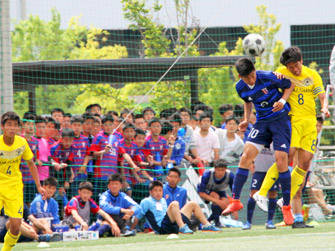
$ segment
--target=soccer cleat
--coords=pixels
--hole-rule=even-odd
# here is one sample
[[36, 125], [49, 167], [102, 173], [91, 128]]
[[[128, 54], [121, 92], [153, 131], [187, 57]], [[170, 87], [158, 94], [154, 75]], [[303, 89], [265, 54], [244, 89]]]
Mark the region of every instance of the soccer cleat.
[[242, 230], [250, 230], [252, 226], [252, 224], [247, 221], [244, 225], [243, 223]]
[[189, 228], [187, 224], [184, 225], [184, 226], [179, 229], [179, 233], [182, 234], [193, 234], [193, 231]]
[[230, 203], [227, 207], [222, 213], [222, 215], [226, 215], [230, 213], [238, 211], [242, 209], [243, 209], [243, 205], [240, 201], [239, 199], [232, 199]]
[[62, 233], [54, 232], [52, 235], [51, 233], [50, 242], [55, 242], [62, 241], [63, 239]]
[[268, 198], [263, 196], [259, 195], [259, 191], [257, 191], [253, 196], [253, 198], [256, 202], [258, 207], [262, 210], [266, 212], [268, 212]]
[[134, 230], [130, 230], [126, 229], [123, 231], [125, 232], [120, 235], [122, 237], [128, 237], [135, 236], [136, 235], [136, 231]]
[[291, 206], [289, 205], [287, 206], [283, 206], [281, 209], [283, 216], [284, 221], [286, 225], [292, 225], [294, 222], [294, 218], [291, 210]]
[[282, 203], [284, 203], [283, 198], [281, 198], [277, 200], [277, 203], [278, 207], [282, 208], [284, 204]]
[[201, 231], [204, 232], [222, 232], [222, 231], [221, 229], [216, 227], [213, 225], [208, 225], [210, 226], [206, 227], [203, 226]]
[[271, 222], [273, 221], [268, 221], [265, 225], [266, 229], [276, 229], [276, 226]]
[[39, 235], [38, 237], [38, 241], [41, 242], [50, 242], [51, 236], [50, 234], [46, 234], [42, 235]]
[[306, 226], [305, 222], [294, 222], [292, 226], [292, 228], [306, 228]]

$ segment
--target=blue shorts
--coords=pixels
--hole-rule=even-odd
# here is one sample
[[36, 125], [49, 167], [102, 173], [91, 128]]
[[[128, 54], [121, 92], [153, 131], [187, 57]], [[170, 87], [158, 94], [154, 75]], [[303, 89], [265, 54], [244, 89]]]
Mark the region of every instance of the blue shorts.
[[[226, 191], [214, 191], [206, 190], [206, 192], [205, 193], [209, 195], [212, 191], [213, 192], [217, 193], [220, 197], [221, 198], [227, 198], [227, 196]], [[208, 204], [211, 202], [206, 200], [205, 199], [205, 203]]]
[[[250, 190], [260, 190], [261, 186], [266, 175], [266, 172], [255, 172], [253, 175], [251, 182]], [[269, 191], [279, 191], [279, 180], [277, 179], [276, 181]]]
[[288, 153], [289, 151], [291, 139], [291, 125], [290, 118], [287, 113], [284, 113], [273, 119], [265, 121], [258, 121], [255, 123], [246, 140], [247, 141], [262, 145], [269, 147], [273, 141], [273, 146], [275, 151], [282, 151]]
[[[166, 214], [163, 220], [162, 220], [160, 229], [158, 230], [159, 234], [173, 234], [171, 233], [178, 234], [179, 232], [179, 227], [176, 222], [172, 223], [170, 220], [170, 219], [167, 214]], [[191, 223], [189, 219], [185, 215], [181, 213], [182, 218], [183, 222], [189, 226], [191, 226]]]

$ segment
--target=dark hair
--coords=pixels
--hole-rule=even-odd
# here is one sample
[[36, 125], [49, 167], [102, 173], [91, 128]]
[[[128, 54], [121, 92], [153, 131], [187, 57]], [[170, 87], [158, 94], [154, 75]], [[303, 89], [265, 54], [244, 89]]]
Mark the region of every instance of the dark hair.
[[79, 123], [83, 124], [83, 120], [82, 117], [78, 116], [73, 116], [70, 121], [71, 124], [75, 123]]
[[97, 113], [92, 114], [93, 117], [97, 117], [101, 118], [101, 116]]
[[108, 179], [108, 184], [112, 181], [120, 181], [118, 182], [122, 183], [122, 178], [121, 174], [117, 173], [113, 173], [115, 174], [110, 175]]
[[297, 62], [302, 60], [302, 53], [300, 49], [301, 48], [295, 47], [290, 47], [286, 49], [282, 52], [282, 53], [280, 57], [280, 63], [286, 66], [287, 66], [288, 63], [293, 62]]
[[32, 114], [25, 114], [22, 120], [24, 122], [22, 123], [34, 121], [36, 120], [36, 116]]
[[58, 182], [56, 178], [52, 177], [50, 177], [46, 178], [43, 182], [43, 185], [46, 186], [50, 185], [51, 186], [56, 187], [58, 186]]
[[166, 121], [162, 121], [162, 129], [160, 134], [163, 135], [167, 135], [167, 133], [172, 131], [173, 130], [173, 126], [170, 122]]
[[68, 113], [66, 113], [65, 112], [64, 117], [67, 117], [72, 118], [72, 114]]
[[182, 123], [182, 119], [179, 113], [175, 113], [173, 114], [169, 117], [169, 121], [171, 122], [175, 122], [179, 123], [180, 126]]
[[134, 120], [134, 115], [131, 111], [130, 109], [126, 108], [124, 108], [120, 113], [120, 117], [122, 117], [122, 115], [126, 114], [130, 114], [130, 115]]
[[156, 118], [158, 117], [155, 117], [151, 118], [151, 119], [148, 124], [149, 127], [151, 127], [151, 124], [157, 122], [161, 124], [162, 126], [160, 119]]
[[90, 112], [92, 108], [96, 106], [97, 107], [101, 110], [103, 109], [101, 108], [100, 104], [96, 104], [98, 103], [94, 104], [91, 104], [86, 107], [85, 112]]
[[94, 120], [94, 118], [92, 114], [93, 113], [87, 112], [86, 112], [82, 114], [83, 123], [84, 123], [88, 120], [90, 119]]
[[111, 116], [105, 116], [102, 120], [102, 124], [104, 124], [109, 121], [112, 122], [114, 122], [114, 118]]
[[70, 128], [65, 128], [63, 129], [61, 134], [62, 138], [66, 137], [73, 138], [75, 137], [74, 130]]
[[322, 115], [318, 115], [316, 116], [317, 122], [318, 122], [322, 124], [324, 123], [324, 120]]
[[38, 115], [37, 117], [36, 115], [35, 124], [42, 123], [46, 123], [47, 121], [45, 117]]
[[51, 111], [51, 115], [56, 112], [58, 112], [62, 113], [63, 117], [64, 115], [64, 111], [60, 108], [55, 108]]
[[244, 116], [244, 108], [243, 104], [236, 104], [234, 107], [234, 116], [236, 117], [240, 117], [240, 118]]
[[135, 131], [136, 132], [135, 137], [138, 135], [146, 135], [145, 131], [139, 128], [136, 128]]
[[209, 114], [206, 112], [204, 112], [204, 113], [200, 115], [199, 120], [200, 121], [201, 121], [206, 118], [210, 118], [211, 123], [213, 121], [213, 117]]
[[156, 114], [156, 113], [152, 107], [147, 107], [143, 109], [142, 112], [143, 116], [146, 112], [151, 111], [155, 116]]
[[215, 160], [214, 163], [214, 168], [221, 167], [227, 168], [228, 164], [227, 164], [226, 160], [222, 159], [217, 159], [219, 160]]
[[178, 176], [181, 177], [181, 173], [179, 169], [175, 167], [174, 167], [170, 169], [169, 168], [168, 176], [171, 172], [175, 172], [178, 173]]
[[51, 117], [47, 117], [47, 119], [46, 117], [47, 123], [51, 123], [54, 124], [55, 128], [55, 129], [59, 131], [60, 129], [60, 123]]
[[250, 59], [246, 58], [241, 58], [237, 60], [235, 64], [235, 67], [239, 75], [243, 77], [247, 77], [251, 72], [255, 71], [255, 67], [253, 63]]
[[226, 119], [225, 123], [227, 124], [229, 121], [234, 120], [238, 126], [239, 124], [238, 118], [237, 120], [235, 117], [230, 117]]
[[187, 112], [189, 115], [190, 117], [192, 114], [191, 110], [186, 107], [181, 108], [179, 109], [179, 113], [183, 112]]
[[126, 123], [123, 128], [123, 131], [125, 131], [126, 129], [133, 128], [131, 129], [135, 130], [135, 126], [131, 123]]
[[208, 110], [207, 105], [203, 104], [199, 104], [195, 106], [193, 112], [194, 110], [194, 114], [199, 110], [201, 110], [205, 112]]
[[151, 191], [155, 188], [153, 187], [157, 187], [158, 186], [163, 188], [163, 183], [160, 181], [156, 180], [156, 181], [151, 182], [149, 186], [149, 191]]
[[24, 113], [23, 118], [24, 118], [28, 115], [32, 115], [37, 116], [37, 115], [35, 111], [28, 111]]
[[79, 185], [79, 190], [86, 189], [92, 192], [93, 192], [93, 186], [91, 182], [87, 181], [82, 181]]
[[115, 111], [108, 111], [106, 115], [107, 116], [117, 116], [118, 117], [119, 116], [117, 112]]
[[137, 114], [134, 116], [134, 120], [142, 118], [143, 119], [144, 118], [143, 114]]
[[225, 112], [232, 110], [233, 110], [233, 108], [232, 104], [224, 104], [220, 106], [219, 108], [219, 112], [222, 116]]
[[21, 123], [20, 118], [15, 112], [10, 112], [12, 111], [4, 113], [1, 117], [1, 125], [3, 125], [3, 127], [8, 120], [12, 120], [17, 121], [17, 122], [20, 127]]
[[199, 120], [196, 116], [192, 115], [190, 118], [190, 120], [194, 120], [198, 122]]
[[177, 112], [177, 109], [175, 108], [167, 108], [169, 109], [165, 109], [160, 112], [160, 119], [167, 119], [173, 114]]

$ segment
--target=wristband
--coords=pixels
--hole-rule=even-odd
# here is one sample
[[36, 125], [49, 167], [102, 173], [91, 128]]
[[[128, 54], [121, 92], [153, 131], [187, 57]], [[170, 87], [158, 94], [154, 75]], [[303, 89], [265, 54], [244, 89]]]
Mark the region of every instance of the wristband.
[[174, 145], [170, 145], [169, 143], [169, 147], [172, 148], [174, 147]]
[[286, 104], [286, 100], [285, 100], [281, 98], [278, 102], [282, 103], [284, 106]]

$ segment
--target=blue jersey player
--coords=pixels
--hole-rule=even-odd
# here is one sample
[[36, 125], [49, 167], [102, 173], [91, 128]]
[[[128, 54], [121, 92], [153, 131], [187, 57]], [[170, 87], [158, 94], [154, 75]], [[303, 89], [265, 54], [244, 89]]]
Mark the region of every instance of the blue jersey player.
[[[283, 194], [285, 208], [283, 207], [284, 222], [293, 223], [293, 217], [290, 209], [290, 188], [291, 184], [290, 173], [288, 169], [288, 154], [290, 145], [291, 129], [290, 120], [288, 114], [290, 107], [286, 102], [294, 87], [288, 79], [278, 79], [272, 72], [264, 71], [256, 71], [253, 62], [247, 58], [241, 58], [236, 62], [235, 66], [240, 78], [236, 85], [236, 90], [238, 94], [244, 101], [244, 119], [239, 125], [239, 130], [245, 131], [249, 124], [249, 120], [253, 103], [256, 110], [256, 122], [253, 127], [248, 136], [245, 145], [234, 180], [232, 191], [233, 197], [228, 207], [224, 210], [222, 214], [226, 214], [238, 211], [242, 209], [243, 205], [239, 200], [242, 188], [247, 179], [250, 165], [255, 158], [265, 145], [269, 147], [272, 142], [275, 152], [275, 157], [279, 173], [279, 182], [281, 186]], [[284, 89], [282, 93], [279, 89]]]

